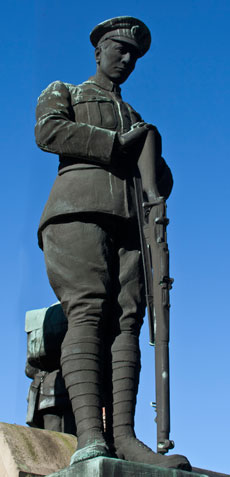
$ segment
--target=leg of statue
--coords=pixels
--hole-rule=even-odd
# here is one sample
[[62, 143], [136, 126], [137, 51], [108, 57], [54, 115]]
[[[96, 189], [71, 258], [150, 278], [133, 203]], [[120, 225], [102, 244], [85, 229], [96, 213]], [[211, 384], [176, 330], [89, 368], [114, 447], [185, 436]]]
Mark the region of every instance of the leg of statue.
[[102, 455], [106, 456], [110, 455], [104, 437], [102, 417], [102, 366], [101, 362], [103, 350], [102, 334], [103, 322], [107, 313], [107, 300], [109, 283], [110, 267], [109, 259], [111, 250], [110, 238], [100, 227], [93, 223], [75, 222], [74, 223], [54, 224], [47, 226], [43, 233], [44, 249], [47, 271], [51, 285], [62, 304], [63, 310], [68, 319], [68, 330], [62, 345], [62, 354], [61, 358], [62, 372], [70, 397], [76, 422], [78, 441], [78, 449], [71, 459], [71, 463]]
[[52, 412], [48, 413], [44, 413], [43, 417], [44, 425], [44, 429], [53, 431], [60, 432], [62, 431], [62, 418], [56, 413], [58, 412], [54, 410], [52, 414]]
[[113, 391], [113, 429], [114, 445], [117, 457], [122, 459], [170, 468], [178, 468], [186, 470], [191, 470], [191, 466], [186, 457], [178, 455], [164, 456], [153, 451], [143, 443], [136, 438], [134, 430], [134, 418], [139, 379], [140, 366], [139, 333], [142, 322], [142, 317], [144, 312], [143, 305], [143, 291], [142, 284], [137, 282], [142, 279], [140, 268], [140, 255], [137, 250], [128, 250], [120, 249], [120, 293], [118, 299], [123, 312], [119, 319], [120, 329], [120, 334], [117, 335], [112, 346], [112, 369]]
[[69, 434], [72, 434], [76, 436], [76, 427], [74, 415], [72, 409], [73, 408], [65, 408], [67, 409], [63, 410], [62, 421], [62, 432]]
[[62, 366], [62, 371], [71, 401], [77, 427], [78, 443], [78, 449], [72, 458], [72, 463], [88, 458], [103, 455], [109, 455], [103, 434], [102, 417], [101, 378], [101, 340], [88, 334], [84, 333], [88, 331], [84, 327], [79, 331], [83, 332], [84, 336], [76, 336], [74, 340], [74, 344], [64, 343], [62, 350], [62, 356], [61, 360]]
[[111, 450], [113, 449], [113, 436], [112, 413], [113, 415], [112, 408], [112, 374], [111, 357], [110, 346], [108, 342], [108, 346], [106, 350], [104, 359], [103, 368], [103, 422], [106, 440]]

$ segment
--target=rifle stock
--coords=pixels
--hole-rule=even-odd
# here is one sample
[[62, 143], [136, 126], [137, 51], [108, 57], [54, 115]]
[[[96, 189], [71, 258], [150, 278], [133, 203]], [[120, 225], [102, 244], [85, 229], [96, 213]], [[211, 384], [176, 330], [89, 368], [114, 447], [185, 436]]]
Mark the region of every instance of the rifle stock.
[[160, 196], [157, 186], [156, 177], [156, 166], [159, 152], [156, 143], [156, 131], [150, 130], [147, 134], [143, 148], [138, 161], [138, 165], [140, 177], [134, 179], [138, 216], [139, 228], [144, 270], [145, 285], [149, 327], [150, 344], [155, 345], [155, 377], [156, 407], [157, 439], [157, 452], [164, 454], [174, 447], [174, 442], [169, 439], [170, 427], [170, 406], [169, 383], [169, 350], [168, 346], [169, 340], [169, 291], [171, 288], [173, 280], [169, 277], [169, 254], [167, 240], [166, 228], [169, 222], [166, 216], [166, 203], [163, 197]]

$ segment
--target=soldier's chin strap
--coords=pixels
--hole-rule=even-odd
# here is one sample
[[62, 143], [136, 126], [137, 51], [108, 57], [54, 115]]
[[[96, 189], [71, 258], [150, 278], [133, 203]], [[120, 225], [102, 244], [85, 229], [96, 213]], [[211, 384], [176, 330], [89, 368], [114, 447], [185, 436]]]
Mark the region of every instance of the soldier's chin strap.
[[160, 196], [157, 186], [156, 175], [156, 166], [158, 159], [159, 152], [156, 142], [156, 131], [149, 130], [141, 153], [138, 162], [140, 177], [134, 178], [134, 182], [136, 198], [141, 245], [143, 260], [145, 286], [148, 315], [150, 344], [155, 346], [155, 375], [156, 403], [151, 403], [155, 408], [157, 415], [155, 420], [157, 424], [157, 452], [163, 454], [174, 447], [174, 441], [169, 439], [170, 427], [170, 406], [169, 383], [169, 351], [168, 347], [169, 339], [169, 291], [172, 286], [173, 280], [169, 275], [169, 255], [166, 230], [169, 221], [166, 215], [166, 203], [164, 197]]

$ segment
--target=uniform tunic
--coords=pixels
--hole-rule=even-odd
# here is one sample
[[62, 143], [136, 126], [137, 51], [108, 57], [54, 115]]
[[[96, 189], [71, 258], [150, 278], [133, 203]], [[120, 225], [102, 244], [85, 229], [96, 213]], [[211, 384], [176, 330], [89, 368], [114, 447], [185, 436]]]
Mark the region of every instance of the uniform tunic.
[[[118, 155], [116, 145], [118, 132], [123, 133], [129, 131], [134, 123], [141, 120], [140, 115], [129, 105], [123, 102], [120, 93], [120, 88], [97, 73], [96, 75], [80, 85], [76, 86], [58, 81], [51, 84], [41, 95], [38, 101], [37, 112], [37, 122], [35, 130], [36, 140], [39, 147], [48, 152], [59, 154], [59, 171], [42, 216], [39, 228], [39, 232], [51, 221], [55, 218], [68, 214], [89, 212], [110, 214], [125, 218], [132, 218], [136, 216], [136, 210], [132, 178], [134, 173], [135, 161], [135, 148], [131, 157]], [[162, 170], [159, 179], [158, 188], [163, 176], [167, 177], [167, 185], [172, 182], [170, 170], [162, 159]], [[168, 195], [168, 191], [163, 189], [164, 195]]]

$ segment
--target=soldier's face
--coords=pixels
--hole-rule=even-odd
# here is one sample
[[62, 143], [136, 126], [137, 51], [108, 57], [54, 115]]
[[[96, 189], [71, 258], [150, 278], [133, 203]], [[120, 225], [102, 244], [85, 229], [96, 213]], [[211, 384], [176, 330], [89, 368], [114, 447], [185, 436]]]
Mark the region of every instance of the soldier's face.
[[98, 65], [98, 70], [102, 73], [109, 79], [115, 83], [120, 84], [124, 82], [129, 76], [134, 69], [138, 55], [135, 47], [127, 43], [118, 41], [108, 40], [98, 48], [96, 50], [96, 61]]

